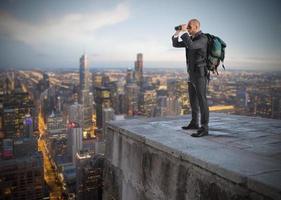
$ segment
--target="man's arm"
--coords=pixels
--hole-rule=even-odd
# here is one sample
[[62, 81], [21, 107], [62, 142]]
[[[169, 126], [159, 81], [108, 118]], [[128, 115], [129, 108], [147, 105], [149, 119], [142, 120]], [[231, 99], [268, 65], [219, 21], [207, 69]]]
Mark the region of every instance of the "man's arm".
[[185, 44], [181, 41], [180, 43], [178, 40], [179, 36], [183, 35], [182, 34], [180, 30], [177, 30], [173, 36], [172, 37], [172, 41], [173, 47], [180, 48], [181, 47], [185, 47]]
[[194, 41], [192, 41], [190, 36], [186, 33], [184, 33], [181, 37], [183, 44], [184, 42], [185, 47], [189, 48], [190, 49], [197, 49], [204, 48], [206, 44], [205, 44], [203, 40], [201, 39]]
[[183, 47], [187, 47], [186, 46], [182, 41], [180, 42], [178, 41], [178, 37], [174, 35], [172, 37], [172, 41], [173, 47], [179, 48]]

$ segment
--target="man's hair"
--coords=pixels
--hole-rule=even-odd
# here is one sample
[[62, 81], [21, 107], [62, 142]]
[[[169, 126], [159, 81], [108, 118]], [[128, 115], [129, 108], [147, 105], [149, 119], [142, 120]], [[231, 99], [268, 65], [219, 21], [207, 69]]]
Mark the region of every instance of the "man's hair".
[[197, 19], [192, 19], [188, 22], [190, 23], [195, 24], [199, 27], [197, 28], [200, 28], [200, 21]]

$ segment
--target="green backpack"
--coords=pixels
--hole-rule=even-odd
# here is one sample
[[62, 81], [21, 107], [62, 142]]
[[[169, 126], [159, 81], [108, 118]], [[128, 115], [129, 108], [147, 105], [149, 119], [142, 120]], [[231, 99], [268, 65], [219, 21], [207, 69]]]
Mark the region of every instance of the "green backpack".
[[225, 71], [225, 67], [223, 63], [225, 56], [225, 52], [226, 44], [223, 40], [218, 37], [207, 33], [206, 35], [208, 39], [207, 52], [207, 61], [208, 77], [209, 81], [210, 79], [210, 72], [215, 73], [218, 75], [218, 66], [220, 65], [220, 61], [222, 62], [222, 66]]

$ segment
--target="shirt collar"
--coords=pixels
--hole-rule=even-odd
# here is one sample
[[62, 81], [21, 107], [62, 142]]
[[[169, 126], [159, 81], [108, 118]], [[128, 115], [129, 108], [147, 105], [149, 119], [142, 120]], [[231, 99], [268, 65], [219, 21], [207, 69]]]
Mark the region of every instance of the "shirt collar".
[[194, 36], [193, 38], [195, 38], [199, 36], [202, 32], [203, 31], [198, 31]]

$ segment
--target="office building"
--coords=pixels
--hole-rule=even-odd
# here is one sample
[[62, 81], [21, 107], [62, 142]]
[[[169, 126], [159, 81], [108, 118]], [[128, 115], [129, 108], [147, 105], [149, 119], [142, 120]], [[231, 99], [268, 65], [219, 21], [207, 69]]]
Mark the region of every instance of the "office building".
[[154, 117], [155, 115], [155, 111], [157, 104], [157, 95], [156, 90], [152, 89], [153, 90], [145, 90], [143, 94], [143, 100], [144, 98], [143, 105], [144, 111], [144, 115], [148, 117]]
[[111, 108], [103, 108], [103, 119], [102, 119], [103, 121], [102, 126], [105, 132], [105, 128], [106, 122], [108, 122], [115, 119], [115, 117], [114, 110]]
[[128, 116], [132, 116], [138, 114], [139, 100], [140, 89], [138, 85], [135, 83], [129, 83], [125, 85], [125, 102], [124, 100], [125, 106], [125, 112], [127, 115]]
[[135, 78], [134, 71], [130, 68], [128, 68], [126, 74], [126, 81], [127, 85], [129, 83], [135, 82]]
[[93, 200], [91, 199], [102, 200], [103, 180], [104, 158], [104, 156], [99, 154], [91, 155], [87, 153], [83, 153], [85, 154], [78, 154], [77, 157], [79, 157], [79, 164], [77, 164], [77, 184], [76, 182], [77, 188], [76, 192], [77, 196], [77, 199], [80, 200]]
[[4, 94], [3, 103], [3, 114], [2, 123], [3, 129], [5, 136], [5, 138], [15, 138], [22, 137], [24, 134], [24, 122], [27, 114], [28, 114], [32, 113], [32, 109], [34, 109], [34, 106], [32, 102], [29, 97], [28, 93], [24, 92], [15, 92], [17, 93], [13, 93], [5, 95]]
[[68, 113], [68, 120], [70, 123], [73, 122], [78, 123], [81, 128], [83, 125], [83, 119], [84, 115], [83, 111], [84, 113], [83, 105], [82, 105], [77, 102], [73, 103], [75, 104], [69, 106]]
[[15, 200], [26, 199], [30, 200], [41, 199], [48, 196], [46, 185], [44, 180], [44, 176], [43, 163], [42, 153], [37, 151], [37, 139], [32, 137], [30, 138], [22, 138], [14, 140], [10, 139], [4, 141], [4, 146], [2, 154], [3, 155], [0, 159], [0, 199], [13, 199]]
[[88, 63], [88, 59], [86, 54], [85, 54], [80, 57], [80, 68], [79, 72], [80, 78], [80, 90], [89, 90], [89, 74], [90, 76], [89, 72]]
[[112, 105], [110, 93], [110, 89], [105, 87], [97, 87], [95, 88], [96, 94], [95, 98], [96, 108], [96, 124], [99, 130], [103, 128], [103, 108], [107, 108], [112, 107]]
[[88, 62], [87, 55], [85, 54], [81, 56], [80, 61], [80, 104], [83, 105], [83, 124], [81, 124], [82, 127], [84, 131], [91, 132], [92, 130], [93, 123], [92, 122], [93, 104], [92, 99], [90, 96], [91, 95], [89, 87], [90, 83], [89, 82], [90, 74], [88, 66]]
[[65, 133], [66, 129], [66, 124], [65, 120], [61, 114], [54, 114], [54, 112], [52, 112], [52, 113], [47, 119], [47, 131], [48, 135], [54, 135], [58, 134]]
[[76, 154], [83, 149], [82, 138], [83, 140], [83, 133], [82, 129], [77, 123], [73, 122], [72, 122], [68, 125], [68, 134], [67, 143], [67, 147], [69, 154], [70, 158], [74, 165], [76, 164], [75, 162]]
[[24, 124], [24, 137], [32, 137], [33, 135], [33, 120], [30, 114], [27, 114], [25, 117], [23, 124]]
[[137, 84], [140, 88], [141, 89], [142, 89], [143, 79], [143, 55], [142, 53], [138, 53], [137, 56], [137, 60], [135, 62], [135, 77]]

